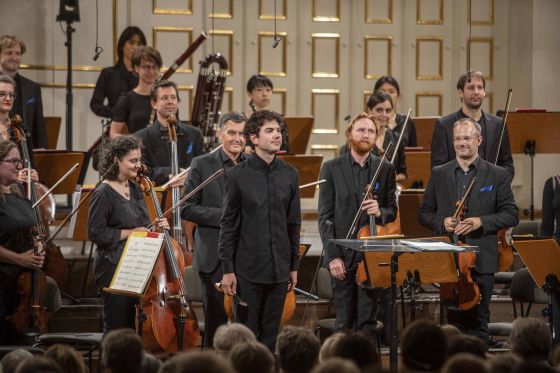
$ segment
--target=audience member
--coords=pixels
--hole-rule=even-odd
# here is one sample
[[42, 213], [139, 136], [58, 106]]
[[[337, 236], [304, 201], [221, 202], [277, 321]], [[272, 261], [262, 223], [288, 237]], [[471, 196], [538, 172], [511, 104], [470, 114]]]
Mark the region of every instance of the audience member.
[[520, 362], [514, 369], [511, 373], [558, 373], [557, 371], [545, 362], [541, 361], [533, 360], [525, 360]]
[[230, 352], [236, 344], [247, 342], [256, 341], [256, 338], [251, 330], [243, 324], [237, 323], [232, 323], [230, 324], [225, 324], [218, 327], [214, 336], [214, 341], [213, 346], [216, 351], [225, 358], [227, 359]]
[[519, 356], [523, 360], [534, 360], [545, 361], [548, 359], [552, 349], [552, 339], [548, 325], [541, 319], [530, 317], [525, 318], [517, 318], [513, 323], [512, 332], [510, 338], [511, 352]]
[[[160, 368], [159, 373], [234, 373], [234, 371], [226, 361], [220, 356], [210, 351], [189, 351], [189, 352], [178, 354], [166, 361]], [[257, 371], [249, 373], [257, 373]]]
[[144, 352], [142, 360], [142, 367], [141, 372], [144, 373], [157, 373], [162, 365], [161, 361], [158, 359], [153, 355], [149, 353]]
[[33, 354], [27, 350], [19, 348], [8, 353], [1, 359], [0, 363], [3, 369], [3, 373], [14, 373], [20, 365], [28, 359], [34, 356]]
[[351, 360], [357, 365], [361, 371], [370, 370], [379, 366], [380, 361], [375, 344], [370, 335], [365, 332], [354, 332], [345, 335], [338, 343], [335, 349], [335, 356]]
[[106, 334], [103, 339], [101, 345], [101, 365], [106, 371], [116, 373], [136, 373], [140, 371], [142, 363], [143, 353], [144, 353], [142, 339], [131, 329], [115, 329]]
[[460, 353], [469, 353], [478, 356], [483, 359], [487, 358], [486, 357], [486, 347], [480, 338], [476, 337], [472, 335], [464, 334], [453, 336], [448, 339], [448, 358]]
[[332, 357], [316, 366], [310, 373], [360, 373], [360, 371], [354, 362], [350, 361], [346, 359], [336, 357]]
[[401, 354], [404, 368], [409, 371], [419, 371], [424, 372], [439, 371], [444, 364], [447, 353], [447, 340], [444, 333], [437, 325], [430, 321], [423, 319], [419, 319], [408, 325], [404, 331], [401, 343]]
[[266, 346], [259, 342], [253, 341], [254, 342], [249, 342], [237, 344], [230, 352], [229, 359], [234, 370], [238, 373], [275, 373], [275, 360], [274, 356]]
[[552, 354], [552, 358], [551, 359], [553, 367], [559, 368], [560, 366], [560, 345], [557, 345]]
[[87, 372], [82, 356], [72, 347], [67, 345], [57, 344], [48, 348], [46, 352], [45, 351], [45, 356], [50, 358], [56, 362], [65, 373], [85, 373]]
[[517, 365], [521, 362], [520, 358], [515, 355], [511, 353], [501, 354], [493, 356], [492, 358], [487, 360], [488, 367], [491, 373], [511, 373]]
[[323, 362], [331, 357], [335, 356], [335, 351], [341, 339], [345, 336], [345, 332], [337, 332], [332, 334], [325, 339], [320, 349], [319, 354], [319, 362]]
[[40, 356], [34, 356], [28, 359], [27, 359], [17, 368], [16, 373], [64, 373], [64, 372], [55, 361], [48, 357]]
[[300, 327], [286, 326], [282, 331], [278, 337], [277, 344], [279, 363], [281, 368], [284, 373], [308, 373], [317, 364], [321, 345], [319, 339], [310, 331]]
[[459, 328], [458, 329], [455, 325], [449, 324], [443, 324], [445, 325], [441, 325], [440, 328], [444, 334], [445, 334], [448, 339], [453, 336], [462, 334]]
[[483, 359], [480, 357], [471, 353], [458, 353], [447, 360], [443, 367], [441, 371], [443, 373], [490, 373]]

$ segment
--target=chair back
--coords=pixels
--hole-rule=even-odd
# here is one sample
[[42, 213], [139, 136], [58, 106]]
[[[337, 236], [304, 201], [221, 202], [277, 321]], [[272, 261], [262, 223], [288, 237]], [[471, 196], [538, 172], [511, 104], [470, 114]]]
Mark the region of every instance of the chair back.
[[331, 281], [331, 276], [329, 270], [323, 267], [322, 266], [319, 270], [316, 281], [317, 294], [320, 298], [330, 300], [334, 297], [333, 296]]
[[511, 281], [510, 294], [512, 300], [518, 302], [542, 304], [548, 304], [548, 295], [540, 288], [538, 288], [535, 282], [526, 268], [522, 268], [515, 273]]
[[187, 266], [189, 267], [185, 267], [184, 274], [184, 280], [187, 292], [187, 297], [190, 301], [199, 302], [203, 302], [202, 289], [202, 284], [197, 272], [191, 266]]

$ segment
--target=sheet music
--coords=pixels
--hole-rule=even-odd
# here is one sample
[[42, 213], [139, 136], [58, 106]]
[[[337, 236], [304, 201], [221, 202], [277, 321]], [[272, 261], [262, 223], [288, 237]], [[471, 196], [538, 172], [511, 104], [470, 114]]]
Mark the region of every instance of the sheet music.
[[[68, 230], [67, 238], [72, 239], [73, 239], [74, 233], [75, 228], [78, 214], [76, 213], [71, 217]], [[81, 195], [81, 191], [77, 191], [73, 193], [72, 198], [72, 206], [77, 206], [80, 200]]]
[[427, 242], [409, 241], [401, 240], [402, 244], [422, 250], [427, 251], [454, 251], [461, 252], [466, 250], [459, 246], [452, 245], [444, 242]]
[[122, 291], [139, 295], [143, 294], [151, 275], [154, 266], [161, 249], [163, 241], [163, 234], [148, 232], [133, 232], [129, 237], [109, 289], [117, 291]]

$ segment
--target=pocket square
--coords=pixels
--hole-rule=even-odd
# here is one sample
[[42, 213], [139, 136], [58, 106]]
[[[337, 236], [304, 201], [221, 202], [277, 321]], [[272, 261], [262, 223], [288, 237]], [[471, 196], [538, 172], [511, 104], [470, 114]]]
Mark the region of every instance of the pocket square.
[[493, 190], [494, 186], [495, 185], [488, 185], [490, 186], [485, 186], [480, 189], [480, 192], [489, 192]]
[[36, 102], [36, 98], [34, 97], [29, 98], [26, 102], [26, 104], [34, 104]]
[[193, 149], [193, 147], [192, 143], [189, 143], [186, 149], [186, 153], [189, 154], [191, 154]]
[[381, 189], [380, 184], [379, 182], [375, 182], [377, 183], [375, 184], [373, 189], [377, 191]]

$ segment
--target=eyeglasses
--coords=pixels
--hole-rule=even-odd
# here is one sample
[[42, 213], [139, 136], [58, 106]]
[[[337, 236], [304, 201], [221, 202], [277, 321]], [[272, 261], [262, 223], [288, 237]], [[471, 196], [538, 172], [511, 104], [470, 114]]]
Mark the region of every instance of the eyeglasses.
[[159, 67], [156, 65], [141, 65], [140, 67], [145, 71], [159, 71]]
[[465, 136], [463, 137], [454, 137], [453, 140], [455, 142], [460, 142], [464, 141], [469, 142], [473, 141], [476, 138], [474, 137], [469, 136]]
[[18, 158], [12, 158], [8, 159], [0, 160], [0, 162], [11, 163], [16, 167], [25, 165], [24, 164], [24, 162], [22, 159]]
[[5, 99], [3, 98], [8, 97], [12, 99], [13, 100], [15, 99], [16, 95], [14, 92], [0, 91], [0, 99]]

